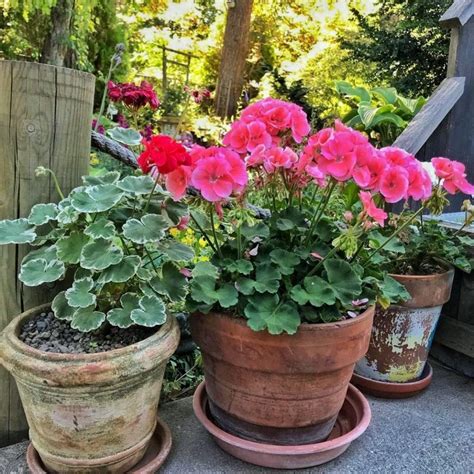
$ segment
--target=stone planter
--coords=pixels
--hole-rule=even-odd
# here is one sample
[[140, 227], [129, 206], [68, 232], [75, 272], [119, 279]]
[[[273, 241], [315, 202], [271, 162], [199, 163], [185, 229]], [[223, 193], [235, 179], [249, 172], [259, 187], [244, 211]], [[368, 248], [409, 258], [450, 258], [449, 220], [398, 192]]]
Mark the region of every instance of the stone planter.
[[28, 422], [31, 441], [49, 471], [63, 473], [100, 473], [105, 472], [122, 473], [140, 461], [145, 452], [157, 422], [157, 411], [165, 365], [179, 343], [179, 331], [177, 321], [172, 317], [153, 335], [142, 341], [124, 348], [93, 354], [62, 354], [39, 351], [21, 342], [17, 336], [23, 323], [36, 314], [50, 308], [47, 304], [26, 312], [15, 318], [0, 335], [0, 361], [15, 378]]
[[387, 310], [377, 309], [375, 315], [371, 338], [367, 354], [356, 363], [355, 374], [374, 380], [383, 382], [402, 383], [417, 381], [423, 373], [443, 304], [449, 300], [455, 271], [451, 269], [445, 273], [419, 276], [407, 275], [390, 275], [406, 287], [411, 296], [410, 300], [402, 304], [390, 306]]
[[217, 425], [227, 432], [244, 439], [276, 445], [297, 445], [314, 443], [326, 439], [331, 431], [344, 401], [355, 363], [367, 350], [374, 312], [371, 308], [356, 318], [328, 324], [302, 324], [295, 335], [271, 335], [266, 331], [254, 332], [247, 325], [245, 319], [232, 317], [222, 314], [192, 314], [191, 319], [191, 328], [194, 339], [201, 348], [203, 356], [206, 387], [211, 415]]

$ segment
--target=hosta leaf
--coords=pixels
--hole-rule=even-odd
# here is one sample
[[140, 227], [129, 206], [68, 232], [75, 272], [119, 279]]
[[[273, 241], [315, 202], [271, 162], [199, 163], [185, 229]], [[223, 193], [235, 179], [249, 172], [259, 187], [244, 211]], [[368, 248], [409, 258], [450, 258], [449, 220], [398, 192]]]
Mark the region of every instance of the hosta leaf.
[[82, 267], [91, 270], [103, 270], [120, 262], [123, 257], [123, 250], [110, 241], [100, 238], [85, 245], [82, 251], [80, 261]]
[[184, 275], [180, 273], [179, 268], [171, 262], [166, 262], [162, 267], [160, 276], [155, 276], [149, 283], [156, 292], [162, 295], [168, 296], [170, 300], [175, 302], [183, 299], [186, 294], [186, 289], [187, 281]]
[[28, 261], [41, 258], [46, 260], [48, 262], [58, 259], [57, 252], [57, 248], [54, 244], [50, 246], [43, 246], [38, 249], [30, 251], [23, 259], [21, 263], [23, 265], [27, 263]]
[[126, 282], [133, 277], [136, 273], [139, 267], [141, 262], [141, 258], [136, 255], [131, 255], [129, 256], [125, 256], [118, 264], [112, 265], [102, 271], [102, 272], [98, 279], [98, 283], [104, 284], [110, 282], [119, 283]]
[[78, 330], [82, 332], [87, 332], [95, 330], [99, 328], [105, 320], [106, 316], [103, 312], [95, 311], [95, 305], [92, 305], [86, 308], [80, 308], [75, 311], [72, 318], [71, 323], [71, 327]]
[[336, 300], [336, 296], [330, 284], [325, 280], [317, 276], [307, 277], [304, 280], [304, 288], [300, 285], [294, 286], [291, 291], [291, 298], [297, 303], [302, 306], [308, 303], [316, 307], [320, 307], [324, 305], [333, 305]]
[[89, 292], [94, 286], [94, 282], [91, 278], [87, 277], [82, 279], [74, 281], [73, 286], [66, 291], [65, 296], [67, 301], [70, 306], [77, 308], [85, 308], [95, 304], [96, 300], [96, 295]]
[[280, 334], [283, 332], [290, 334], [295, 334], [300, 323], [300, 317], [298, 312], [294, 305], [286, 302], [281, 305], [278, 295], [273, 295], [265, 294], [258, 296], [254, 296], [250, 298], [244, 312], [248, 320], [247, 324], [253, 331], [259, 331], [267, 329], [270, 334]]
[[166, 308], [161, 298], [154, 296], [142, 296], [139, 301], [139, 309], [134, 309], [131, 313], [131, 318], [136, 324], [148, 327], [151, 327], [164, 324], [167, 318], [166, 312]]
[[108, 210], [120, 201], [123, 195], [123, 191], [119, 189], [113, 184], [101, 184], [96, 186], [83, 187], [76, 191], [71, 196], [71, 204], [77, 211], [90, 213], [91, 212], [102, 212]]
[[36, 237], [35, 228], [24, 218], [13, 220], [6, 220], [0, 221], [0, 244], [21, 244], [33, 242]]
[[360, 278], [348, 262], [337, 259], [331, 259], [325, 261], [323, 265], [326, 270], [328, 281], [337, 298], [341, 301], [343, 305], [347, 305], [359, 296], [362, 291], [362, 282]]
[[169, 260], [176, 261], [189, 261], [194, 260], [195, 254], [192, 248], [186, 245], [181, 243], [174, 240], [167, 240], [162, 242], [157, 246], [157, 250], [161, 252], [167, 256]]
[[349, 82], [345, 81], [335, 81], [336, 89], [338, 93], [354, 99], [358, 102], [370, 102], [372, 97], [369, 91], [363, 87], [356, 87], [352, 86]]
[[131, 128], [115, 127], [106, 131], [107, 136], [118, 142], [129, 146], [133, 146], [140, 145], [142, 138], [141, 134], [137, 131]]
[[56, 245], [57, 249], [58, 258], [64, 262], [72, 264], [76, 264], [80, 261], [81, 253], [84, 247], [90, 240], [87, 236], [82, 233], [76, 232], [72, 232], [69, 236], [63, 237], [58, 240]]
[[391, 87], [378, 87], [371, 90], [372, 93], [379, 98], [386, 104], [390, 104], [394, 105], [397, 100], [398, 95], [396, 89]]
[[260, 293], [277, 293], [279, 286], [279, 282], [281, 275], [279, 271], [273, 266], [269, 263], [258, 264], [256, 271], [256, 280], [254, 284], [255, 290]]
[[121, 297], [120, 301], [122, 308], [115, 308], [111, 310], [107, 313], [107, 319], [111, 325], [120, 327], [121, 328], [127, 328], [133, 325], [135, 323], [131, 318], [131, 312], [134, 310], [139, 308], [139, 297], [134, 293], [126, 293]]
[[37, 286], [43, 283], [53, 282], [63, 277], [65, 270], [64, 263], [58, 260], [53, 260], [49, 262], [43, 258], [31, 260], [26, 263], [27, 264], [21, 266], [21, 270], [18, 278], [27, 286]]
[[154, 179], [147, 175], [142, 176], [128, 176], [117, 182], [116, 185], [118, 188], [128, 193], [136, 195], [149, 194], [153, 189], [155, 183]]
[[108, 220], [104, 217], [101, 217], [92, 223], [87, 226], [84, 231], [85, 234], [95, 239], [97, 238], [112, 239], [116, 235], [114, 223]]
[[56, 318], [64, 320], [71, 320], [76, 309], [70, 306], [69, 305], [65, 296], [65, 291], [62, 291], [56, 295], [52, 302], [51, 307], [53, 311]]
[[125, 237], [133, 242], [141, 244], [149, 242], [155, 242], [160, 240], [164, 235], [164, 231], [169, 227], [164, 217], [160, 215], [148, 214], [141, 218], [141, 220], [133, 219], [128, 220], [123, 227], [123, 233]]
[[28, 218], [28, 222], [33, 225], [42, 225], [52, 220], [55, 220], [58, 214], [58, 208], [56, 204], [52, 203], [46, 204], [37, 204], [32, 207]]
[[105, 173], [101, 175], [91, 176], [83, 176], [82, 179], [85, 185], [89, 185], [112, 184], [116, 183], [120, 177], [120, 173], [117, 171], [111, 171]]
[[294, 272], [294, 268], [300, 261], [299, 257], [293, 253], [282, 249], [274, 249], [270, 254], [271, 261], [277, 265], [280, 272], [284, 275], [290, 275]]

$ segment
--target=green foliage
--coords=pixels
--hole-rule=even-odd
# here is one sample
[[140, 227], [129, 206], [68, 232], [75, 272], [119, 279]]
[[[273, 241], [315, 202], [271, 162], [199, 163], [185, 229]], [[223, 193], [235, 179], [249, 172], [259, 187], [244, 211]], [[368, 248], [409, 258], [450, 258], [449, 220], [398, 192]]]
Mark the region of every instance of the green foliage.
[[118, 142], [125, 145], [129, 146], [133, 146], [140, 145], [142, 138], [141, 134], [137, 131], [131, 128], [115, 127], [106, 131], [106, 135]]
[[390, 146], [427, 101], [423, 98], [411, 99], [399, 95], [394, 87], [386, 88], [378, 87], [370, 90], [364, 87], [356, 87], [345, 81], [336, 81], [336, 91], [342, 98], [346, 100], [351, 109], [343, 118], [343, 122], [350, 127], [367, 133], [375, 146]]
[[[61, 280], [68, 274], [75, 275], [71, 287], [59, 293], [53, 300], [52, 308], [57, 318], [71, 320], [71, 326], [82, 331], [96, 330], [107, 320], [110, 324], [125, 327], [135, 324], [151, 327], [163, 324], [166, 319], [166, 303], [182, 301], [186, 292], [186, 279], [180, 272], [180, 263], [192, 259], [194, 254], [172, 237], [168, 231], [177, 224], [186, 207], [168, 205], [168, 194], [158, 187], [150, 198], [153, 182], [150, 177], [136, 176], [119, 179], [118, 173], [108, 173], [101, 176], [84, 177], [84, 186], [75, 189], [57, 205], [40, 204], [33, 207], [28, 219], [0, 221], [0, 242], [4, 244], [13, 243], [32, 243], [37, 246], [22, 261], [19, 278], [26, 286], [36, 286]], [[224, 301], [224, 289], [218, 295]], [[75, 218], [64, 219], [66, 214]]]

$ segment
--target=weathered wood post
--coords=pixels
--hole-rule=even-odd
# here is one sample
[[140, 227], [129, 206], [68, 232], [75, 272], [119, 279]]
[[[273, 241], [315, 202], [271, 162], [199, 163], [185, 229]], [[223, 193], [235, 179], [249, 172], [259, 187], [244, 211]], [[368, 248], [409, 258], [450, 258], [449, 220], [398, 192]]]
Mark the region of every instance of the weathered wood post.
[[[40, 165], [54, 170], [63, 190], [66, 194], [80, 183], [80, 177], [87, 173], [90, 149], [90, 136], [95, 79], [93, 75], [73, 70], [41, 64], [11, 61], [0, 61], [0, 219], [26, 217], [33, 204], [60, 200], [50, 178], [35, 178], [35, 169]], [[27, 309], [51, 299], [51, 290], [27, 288], [16, 279], [20, 263], [25, 251], [14, 245], [0, 247], [0, 331], [15, 316]], [[0, 446], [13, 443], [25, 435], [27, 426], [14, 381], [4, 369], [0, 367]]]

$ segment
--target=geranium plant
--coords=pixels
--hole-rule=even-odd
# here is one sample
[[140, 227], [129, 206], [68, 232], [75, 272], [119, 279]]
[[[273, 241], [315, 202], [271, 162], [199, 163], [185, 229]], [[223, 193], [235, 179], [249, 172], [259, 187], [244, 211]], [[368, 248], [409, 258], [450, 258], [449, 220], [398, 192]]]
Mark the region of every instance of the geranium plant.
[[[22, 260], [19, 278], [28, 287], [62, 280], [70, 287], [56, 295], [51, 306], [56, 318], [70, 321], [72, 327], [84, 332], [95, 330], [105, 323], [122, 328], [138, 325], [150, 327], [161, 325], [166, 321], [168, 305], [184, 299], [186, 292], [186, 278], [180, 271], [183, 263], [194, 259], [193, 249], [175, 240], [168, 230], [178, 225], [187, 212], [186, 205], [175, 202], [150, 176], [130, 176], [120, 179], [116, 171], [97, 177], [83, 177], [84, 185], [74, 189], [66, 198], [57, 184], [57, 189], [62, 199], [59, 203], [35, 204], [27, 218], [0, 221], [0, 244], [30, 244], [34, 249]], [[38, 175], [51, 173], [56, 184], [57, 180], [49, 169], [38, 168]], [[175, 152], [187, 156], [185, 149], [180, 146]]]
[[[326, 128], [312, 135], [305, 113], [297, 105], [273, 99], [265, 99], [247, 107], [223, 139], [224, 146], [207, 148], [193, 146], [189, 159], [164, 163], [160, 148], [163, 137], [156, 137], [146, 144], [147, 150], [139, 159], [143, 171], [162, 174], [175, 199], [183, 197], [187, 190], [195, 194], [198, 208], [192, 209], [190, 225], [204, 237], [213, 251], [212, 260], [194, 265], [187, 302], [190, 310], [200, 312], [219, 311], [245, 317], [252, 330], [268, 330], [271, 334], [295, 333], [301, 323], [329, 322], [356, 316], [376, 302], [386, 307], [392, 302], [409, 299], [409, 293], [379, 266], [376, 256], [426, 209], [439, 213], [446, 202], [444, 187], [450, 192], [471, 190], [462, 172], [447, 176], [433, 187], [429, 174], [415, 158], [402, 150], [390, 147], [378, 150], [371, 145], [366, 136], [337, 122], [334, 128]], [[408, 200], [420, 202], [420, 208], [384, 237], [380, 232], [388, 221], [386, 205]], [[257, 220], [252, 203], [267, 208], [271, 214], [267, 219]]]

